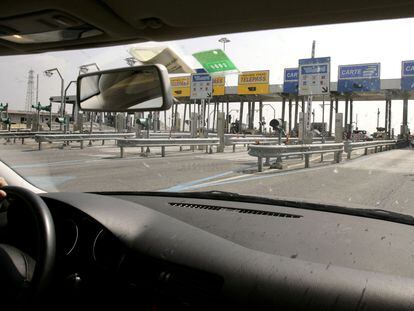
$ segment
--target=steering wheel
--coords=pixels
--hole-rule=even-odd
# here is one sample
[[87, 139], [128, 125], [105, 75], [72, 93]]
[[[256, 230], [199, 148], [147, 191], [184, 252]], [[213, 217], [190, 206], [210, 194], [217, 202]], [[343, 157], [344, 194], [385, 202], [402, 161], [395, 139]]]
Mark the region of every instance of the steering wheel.
[[[12, 186], [7, 186], [2, 188], [7, 194], [7, 200], [16, 199], [23, 204], [19, 207], [28, 209], [27, 213], [33, 222], [36, 228], [36, 258], [33, 258], [21, 250], [9, 244], [0, 244], [0, 295], [6, 298], [6, 302], [2, 297], [3, 302], [10, 305], [15, 309], [37, 301], [51, 279], [55, 259], [56, 249], [56, 239], [54, 223], [52, 216], [45, 202], [36, 194], [24, 188]], [[16, 208], [11, 204], [9, 210]]]

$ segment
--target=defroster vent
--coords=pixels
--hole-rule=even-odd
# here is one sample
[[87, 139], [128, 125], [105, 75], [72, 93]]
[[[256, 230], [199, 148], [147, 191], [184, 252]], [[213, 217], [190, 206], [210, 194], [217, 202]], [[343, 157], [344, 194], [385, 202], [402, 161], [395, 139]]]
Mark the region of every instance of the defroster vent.
[[257, 215], [277, 217], [288, 218], [300, 218], [304, 216], [299, 215], [287, 213], [274, 212], [261, 210], [246, 209], [244, 207], [243, 209], [230, 207], [224, 207], [220, 206], [208, 205], [189, 203], [185, 203], [171, 202], [169, 204], [170, 206], [186, 208], [197, 209], [230, 212], [234, 212], [244, 214], [252, 214]]

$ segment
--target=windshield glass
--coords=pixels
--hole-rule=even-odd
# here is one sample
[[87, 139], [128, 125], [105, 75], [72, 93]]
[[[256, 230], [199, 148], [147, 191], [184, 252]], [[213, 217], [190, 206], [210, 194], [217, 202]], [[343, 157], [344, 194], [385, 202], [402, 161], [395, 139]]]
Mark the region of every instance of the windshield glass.
[[[407, 29], [413, 29], [414, 19], [393, 20], [295, 28], [220, 35], [175, 41], [142, 43], [111, 47], [6, 57], [0, 57], [1, 146], [0, 159], [36, 186], [47, 191], [158, 191], [181, 192], [220, 190], [255, 196], [299, 200], [349, 206], [385, 209], [413, 215], [414, 156], [410, 131], [414, 116], [410, 109], [414, 83], [414, 42], [407, 37]], [[75, 108], [76, 80], [79, 74], [101, 70], [155, 63], [164, 64], [169, 71], [175, 104], [167, 111], [124, 113], [79, 111]], [[206, 78], [205, 73], [211, 73], [211, 80]], [[111, 133], [118, 136], [104, 137]]]

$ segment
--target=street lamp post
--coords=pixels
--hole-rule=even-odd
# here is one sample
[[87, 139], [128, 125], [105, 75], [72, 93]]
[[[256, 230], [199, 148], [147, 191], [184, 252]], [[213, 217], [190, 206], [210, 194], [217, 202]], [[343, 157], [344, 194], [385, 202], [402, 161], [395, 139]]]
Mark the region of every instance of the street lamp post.
[[[73, 81], [70, 81], [64, 91], [64, 101], [63, 108], [64, 106], [63, 110], [65, 114], [66, 108], [66, 99], [67, 91], [72, 84], [77, 82], [75, 80], [71, 80]], [[75, 112], [75, 108], [76, 104], [75, 102], [73, 109], [73, 113]], [[65, 122], [65, 128], [64, 126], [65, 132], [65, 134], [67, 130], [66, 126], [67, 126]]]
[[78, 75], [82, 74], [80, 73], [84, 74], [88, 72], [90, 67], [95, 67], [98, 72], [100, 70], [99, 66], [95, 63], [89, 63], [91, 64], [86, 64], [82, 65], [79, 67], [79, 71]]
[[221, 37], [218, 41], [222, 43], [223, 43], [223, 51], [225, 51], [225, 47], [226, 43], [232, 42], [227, 38], [225, 37], [222, 38]]
[[[86, 64], [82, 65], [79, 67], [79, 71], [78, 75], [87, 73], [88, 72], [90, 67], [95, 67], [98, 72], [100, 70], [99, 66], [95, 63], [89, 63], [91, 64]], [[93, 127], [93, 114], [91, 111], [89, 115], [90, 117], [90, 133], [92, 133]], [[91, 141], [89, 143], [91, 146]], [[102, 117], [101, 115], [101, 119], [102, 121]], [[76, 113], [77, 115], [77, 112]], [[82, 130], [81, 131], [82, 133]]]
[[130, 66], [132, 66], [130, 67], [134, 66], [137, 61], [134, 57], [128, 57], [126, 58], [125, 59], [126, 63]]
[[[53, 68], [51, 69], [45, 70], [44, 73], [47, 77], [53, 77], [51, 76], [55, 73], [53, 72], [57, 72], [61, 80], [61, 99], [60, 116], [63, 117], [64, 115], [64, 80], [60, 72], [57, 68]], [[60, 130], [62, 130], [62, 123], [60, 126]]]
[[276, 119], [276, 111], [274, 107], [270, 104], [263, 104], [263, 107], [268, 106], [272, 108], [274, 115], [273, 114], [273, 119]]

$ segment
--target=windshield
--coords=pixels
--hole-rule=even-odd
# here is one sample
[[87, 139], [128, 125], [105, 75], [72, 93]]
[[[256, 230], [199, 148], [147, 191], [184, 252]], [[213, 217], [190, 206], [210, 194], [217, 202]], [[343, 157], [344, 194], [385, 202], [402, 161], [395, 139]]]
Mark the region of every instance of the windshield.
[[[346, 206], [385, 209], [406, 214], [413, 214], [414, 158], [410, 129], [414, 116], [410, 110], [414, 87], [414, 43], [407, 35], [407, 30], [414, 27], [414, 19], [393, 20], [296, 28], [219, 35], [168, 42], [152, 42], [94, 49], [77, 50], [0, 58], [1, 145], [0, 159], [36, 186], [47, 191], [153, 191], [184, 192], [217, 190], [256, 196], [316, 202]], [[101, 70], [152, 63], [162, 64], [168, 68], [175, 103], [168, 111], [127, 113], [123, 112], [88, 112], [75, 109], [76, 81], [79, 74]], [[114, 137], [86, 136], [90, 134], [119, 134]]]

